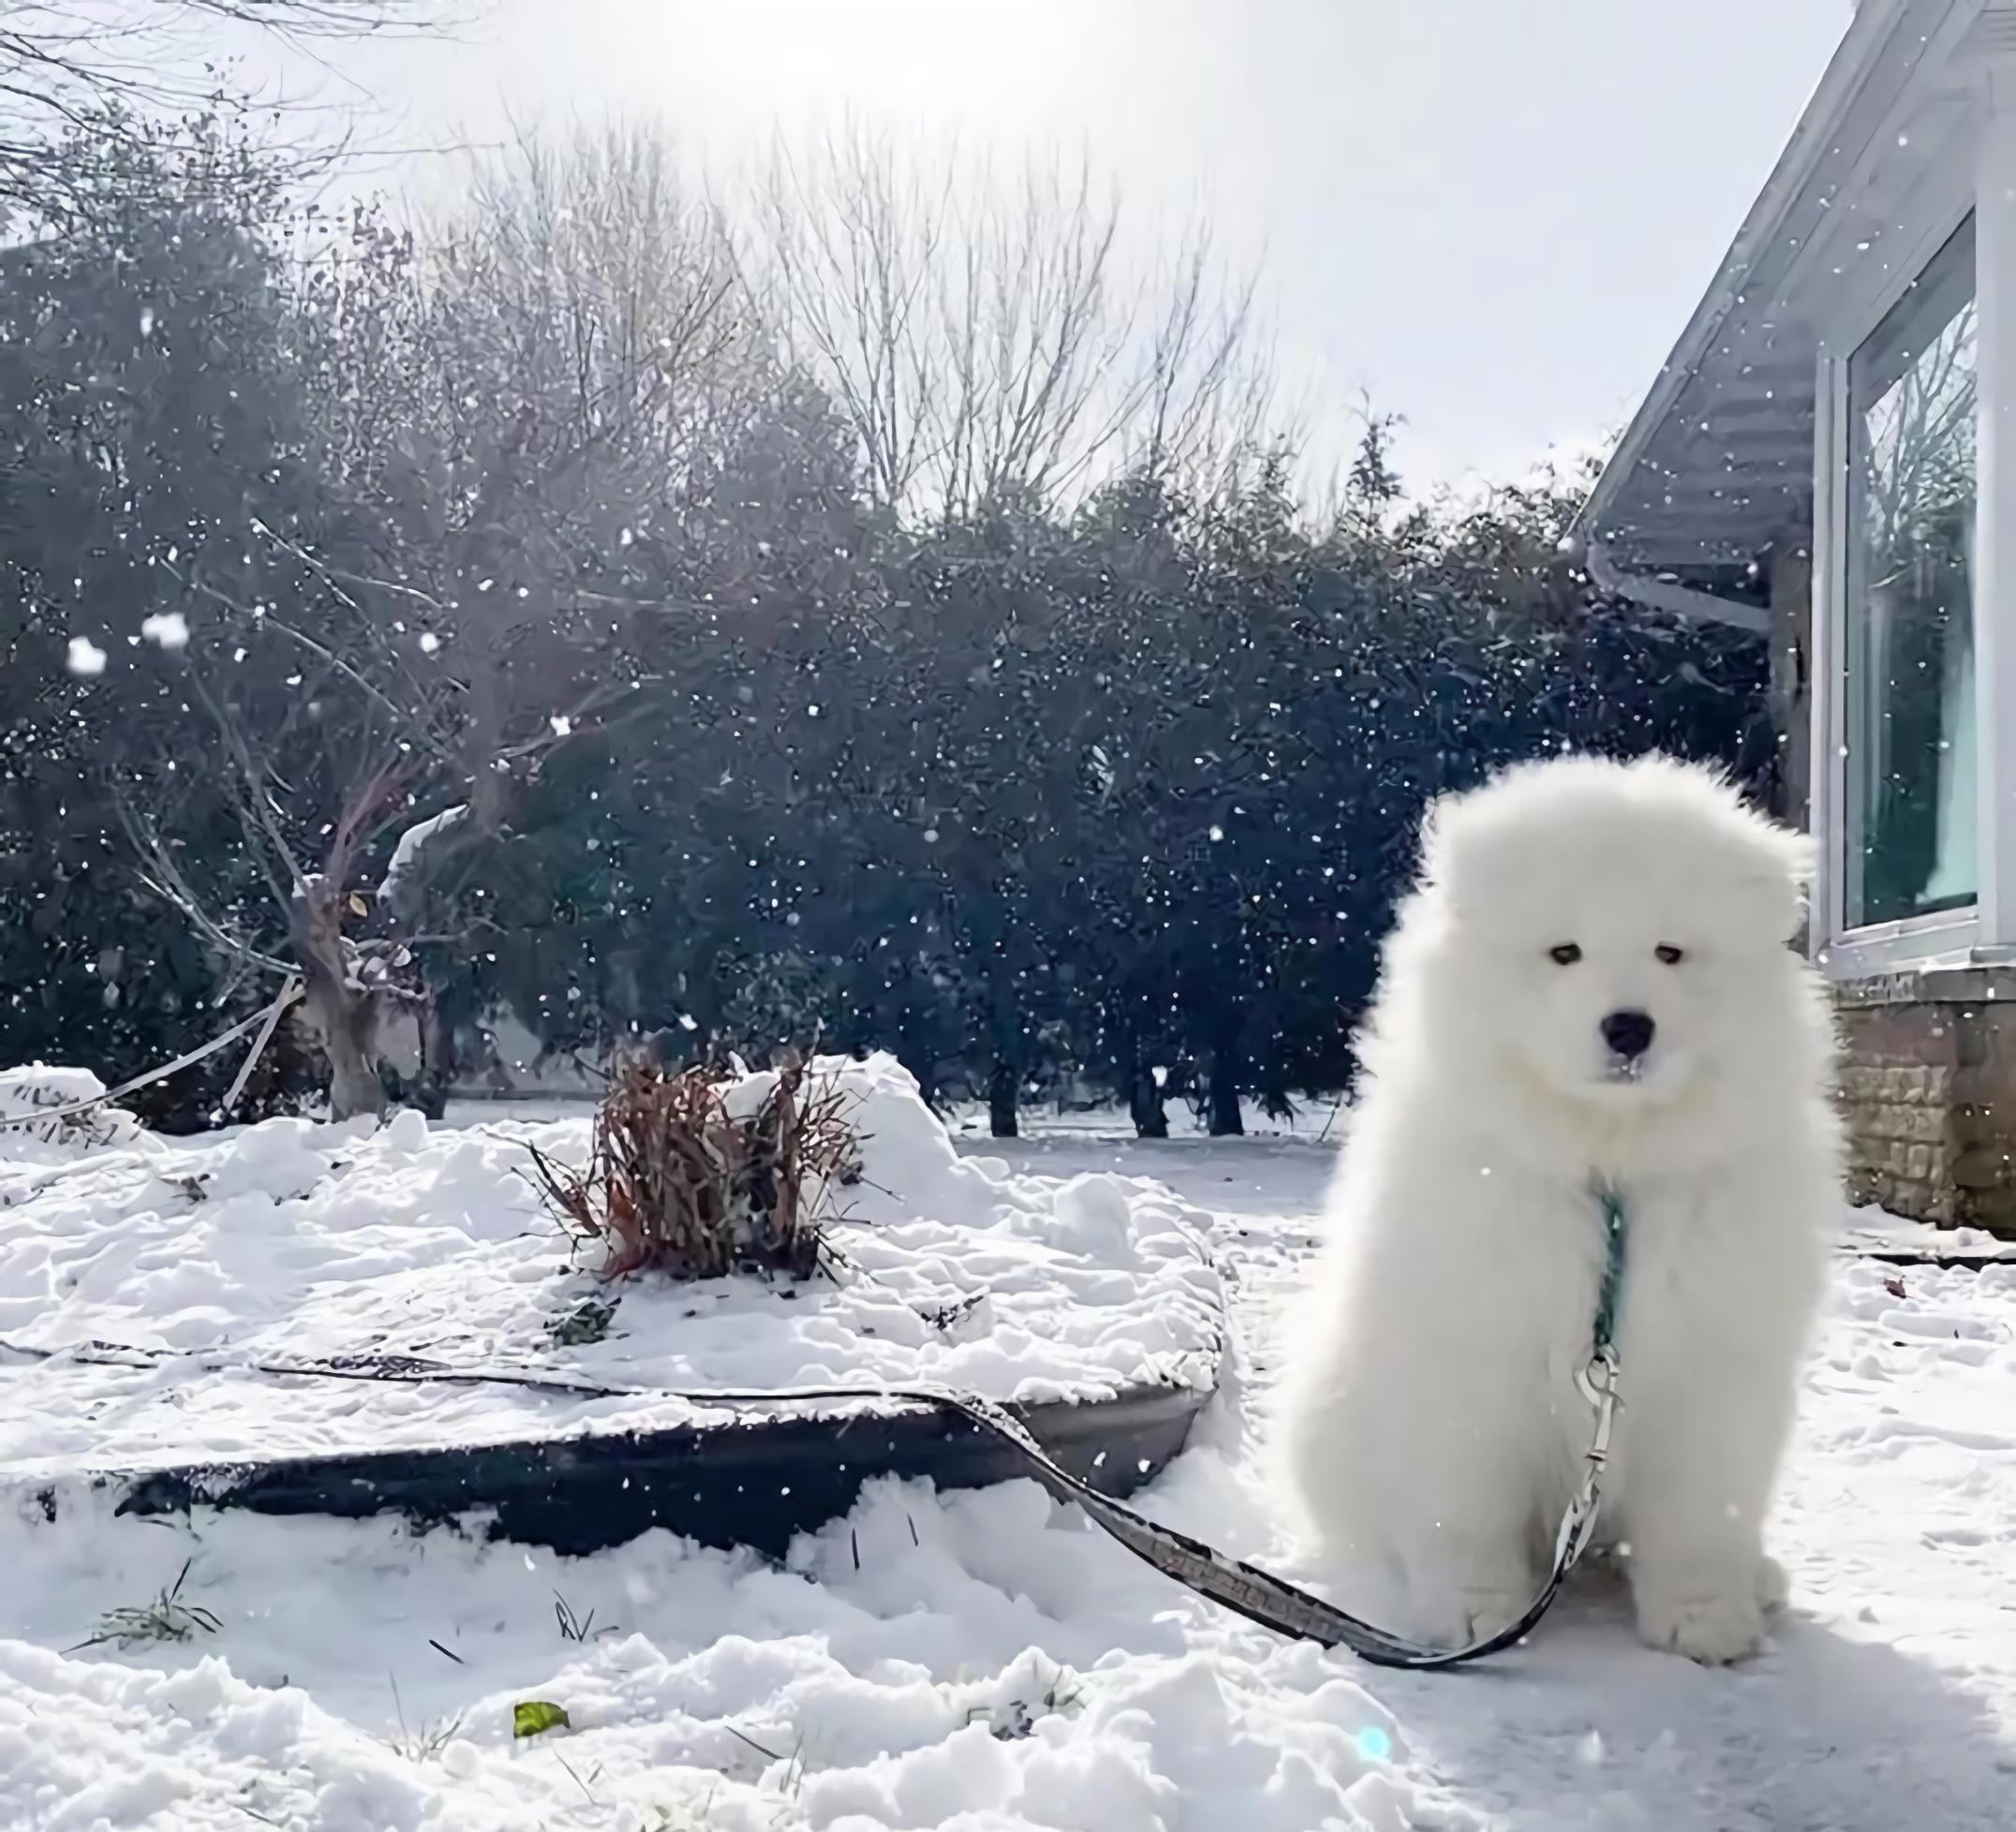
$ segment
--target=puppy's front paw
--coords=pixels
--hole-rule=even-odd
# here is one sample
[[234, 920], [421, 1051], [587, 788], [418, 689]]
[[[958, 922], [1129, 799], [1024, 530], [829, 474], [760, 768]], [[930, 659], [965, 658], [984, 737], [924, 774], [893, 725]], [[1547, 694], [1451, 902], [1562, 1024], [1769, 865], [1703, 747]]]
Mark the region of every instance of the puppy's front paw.
[[1460, 1638], [1465, 1644], [1482, 1641], [1508, 1627], [1522, 1615], [1536, 1594], [1537, 1585], [1519, 1582], [1514, 1584], [1470, 1586], [1460, 1595], [1466, 1632]]
[[1410, 1619], [1414, 1638], [1440, 1648], [1466, 1647], [1490, 1636], [1516, 1620], [1532, 1602], [1538, 1586], [1520, 1566], [1511, 1562], [1482, 1561], [1477, 1568], [1460, 1571], [1415, 1572], [1412, 1575], [1413, 1606]]
[[1776, 1559], [1767, 1555], [1760, 1559], [1758, 1581], [1758, 1596], [1760, 1606], [1767, 1616], [1782, 1613], [1788, 1603], [1790, 1589], [1789, 1579], [1783, 1566]]
[[1742, 1661], [1759, 1651], [1765, 1637], [1765, 1618], [1755, 1584], [1742, 1589], [1716, 1593], [1639, 1587], [1636, 1599], [1639, 1634], [1649, 1647], [1679, 1653], [1702, 1664], [1721, 1665]]

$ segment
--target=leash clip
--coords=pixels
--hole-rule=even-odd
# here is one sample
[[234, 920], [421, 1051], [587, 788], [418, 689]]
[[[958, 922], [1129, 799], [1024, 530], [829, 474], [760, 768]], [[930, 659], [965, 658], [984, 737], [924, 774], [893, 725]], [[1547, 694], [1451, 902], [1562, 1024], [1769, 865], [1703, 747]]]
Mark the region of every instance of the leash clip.
[[1589, 1404], [1596, 1410], [1607, 1433], [1609, 1416], [1617, 1402], [1617, 1391], [1621, 1367], [1620, 1359], [1614, 1348], [1607, 1343], [1595, 1348], [1576, 1377], [1578, 1388]]
[[1579, 1487], [1556, 1539], [1556, 1582], [1579, 1560], [1594, 1537], [1600, 1505], [1600, 1480], [1608, 1460], [1617, 1405], [1620, 1365], [1615, 1350], [1607, 1343], [1597, 1347], [1577, 1377], [1578, 1387], [1594, 1410], [1595, 1420]]

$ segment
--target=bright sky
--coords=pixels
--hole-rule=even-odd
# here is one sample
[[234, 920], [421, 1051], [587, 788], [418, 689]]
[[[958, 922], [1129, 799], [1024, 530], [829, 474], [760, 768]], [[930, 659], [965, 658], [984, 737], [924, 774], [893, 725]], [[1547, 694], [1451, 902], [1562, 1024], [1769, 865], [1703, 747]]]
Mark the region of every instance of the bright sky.
[[[1516, 474], [1557, 443], [1577, 450], [1625, 420], [1701, 293], [1850, 17], [1847, 0], [496, 0], [454, 42], [383, 45], [341, 55], [340, 70], [376, 92], [407, 143], [497, 139], [508, 120], [658, 119], [717, 170], [792, 126], [851, 112], [926, 148], [959, 141], [1017, 161], [1028, 148], [1081, 153], [1117, 180], [1139, 230], [1208, 213], [1229, 253], [1265, 255], [1265, 290], [1284, 370], [1323, 405], [1327, 443], [1349, 438], [1345, 411], [1361, 389], [1409, 421], [1401, 458], [1414, 484]], [[287, 88], [342, 92], [304, 62], [285, 71]], [[440, 183], [441, 160], [400, 167], [404, 182]]]

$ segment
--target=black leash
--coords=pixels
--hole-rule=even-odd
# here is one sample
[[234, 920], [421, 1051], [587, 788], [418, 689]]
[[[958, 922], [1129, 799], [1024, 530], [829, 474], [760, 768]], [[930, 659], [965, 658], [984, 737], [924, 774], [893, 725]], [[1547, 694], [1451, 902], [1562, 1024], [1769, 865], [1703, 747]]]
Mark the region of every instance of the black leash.
[[[586, 1398], [630, 1397], [739, 1410], [835, 1402], [898, 1401], [953, 1414], [989, 1433], [1016, 1452], [1030, 1477], [1060, 1502], [1080, 1507], [1098, 1527], [1144, 1561], [1195, 1593], [1280, 1634], [1350, 1649], [1375, 1665], [1422, 1670], [1447, 1668], [1483, 1659], [1521, 1640], [1545, 1616], [1586, 1545], [1596, 1516], [1599, 1475], [1606, 1458], [1616, 1400], [1614, 1353], [1606, 1347], [1593, 1361], [1584, 1383], [1596, 1408], [1596, 1426], [1580, 1485], [1560, 1525], [1551, 1571], [1526, 1611], [1509, 1626], [1466, 1647], [1445, 1649], [1417, 1644], [1365, 1622], [1284, 1580], [1140, 1514], [1063, 1470], [1004, 1406], [978, 1396], [923, 1386], [684, 1390], [625, 1385], [444, 1364], [419, 1357], [362, 1356], [337, 1361], [212, 1359], [205, 1366], [284, 1377], [509, 1386]], [[31, 1348], [0, 1339], [0, 1352], [40, 1361], [149, 1367], [188, 1356], [96, 1341], [66, 1352]]]

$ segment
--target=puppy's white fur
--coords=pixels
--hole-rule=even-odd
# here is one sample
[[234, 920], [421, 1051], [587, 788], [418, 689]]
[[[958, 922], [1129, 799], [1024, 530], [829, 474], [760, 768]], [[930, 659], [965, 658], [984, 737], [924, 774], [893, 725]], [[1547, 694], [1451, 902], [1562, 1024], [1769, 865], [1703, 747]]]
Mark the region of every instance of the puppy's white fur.
[[[1729, 789], [1703, 772], [1656, 757], [1627, 765], [1576, 758], [1525, 767], [1433, 810], [1424, 840], [1422, 876], [1389, 940], [1322, 1254], [1287, 1325], [1275, 1446], [1282, 1476], [1340, 1601], [1383, 1625], [1446, 1645], [1504, 1626], [1534, 1595], [1587, 1444], [1592, 1414], [1575, 1381], [1587, 1358], [1604, 1251], [1596, 1186], [1619, 1190], [1630, 1220], [1619, 1332], [1623, 1394], [1598, 1538], [1626, 1548], [1638, 1625], [1646, 1641], [1708, 1662], [1735, 1661], [1757, 1648], [1784, 1580], [1764, 1555], [1761, 1529], [1789, 1426], [1840, 1186], [1838, 1133], [1828, 1096], [1832, 1035], [1816, 979], [1787, 944], [1800, 923], [1804, 842], [1745, 810]], [[1647, 1013], [1657, 1027], [1649, 1051], [1628, 1065], [1605, 1042], [1603, 1018], [1620, 1011]]]

